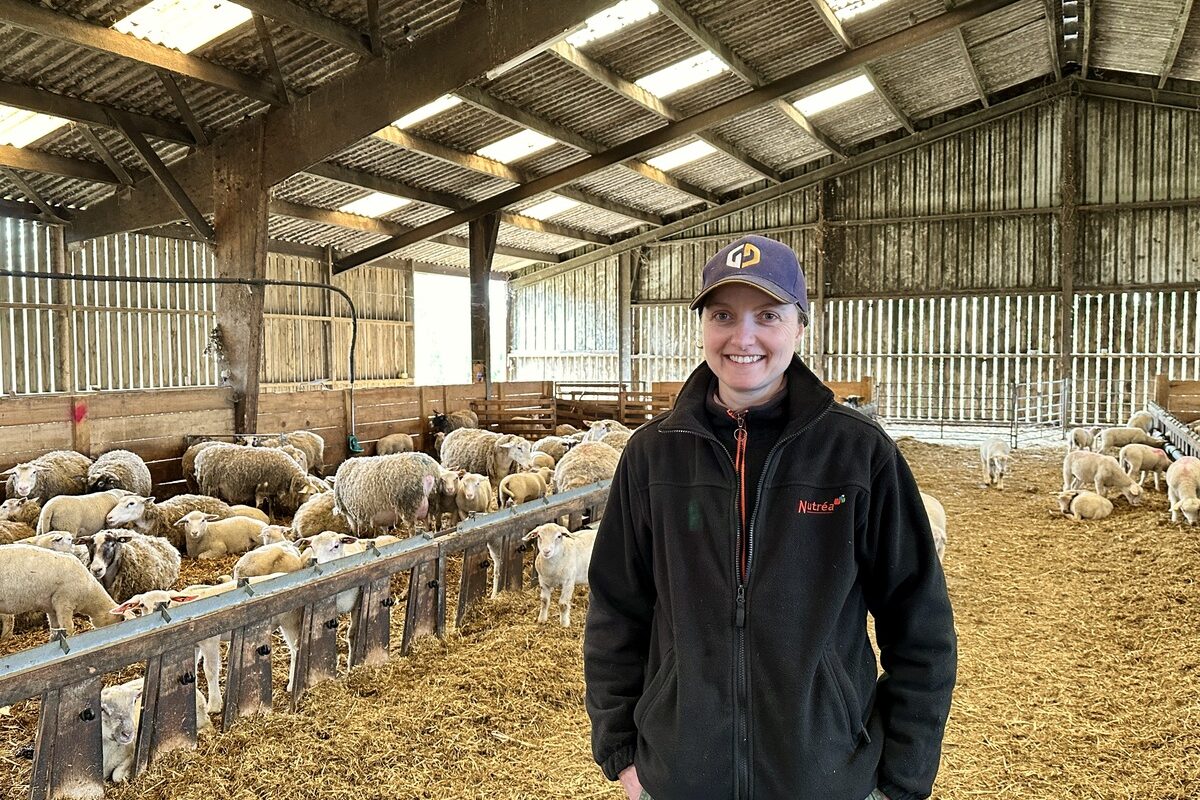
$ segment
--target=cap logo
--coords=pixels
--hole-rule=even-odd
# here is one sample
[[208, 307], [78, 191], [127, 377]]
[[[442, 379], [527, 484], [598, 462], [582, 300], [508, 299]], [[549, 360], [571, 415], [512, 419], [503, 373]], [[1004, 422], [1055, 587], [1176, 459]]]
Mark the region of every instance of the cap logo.
[[746, 243], [741, 247], [730, 251], [727, 256], [726, 262], [727, 266], [737, 269], [743, 269], [758, 264], [761, 256], [759, 248], [750, 243]]

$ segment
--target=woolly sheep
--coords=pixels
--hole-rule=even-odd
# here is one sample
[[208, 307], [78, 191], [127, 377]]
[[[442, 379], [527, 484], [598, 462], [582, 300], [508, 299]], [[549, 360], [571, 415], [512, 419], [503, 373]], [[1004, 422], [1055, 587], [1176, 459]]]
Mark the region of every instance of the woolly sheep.
[[427, 516], [431, 530], [440, 531], [444, 529], [445, 518], [448, 514], [451, 528], [458, 523], [457, 495], [459, 475], [457, 471], [445, 469], [439, 465], [438, 480], [429, 496], [429, 511]]
[[[121, 684], [102, 689], [100, 702], [101, 714], [103, 777], [116, 783], [126, 783], [133, 775], [135, 760], [137, 735], [141, 714], [141, 700], [143, 689], [143, 678], [137, 678]], [[206, 713], [203, 698], [197, 688], [195, 709], [197, 733], [207, 733], [213, 726]]]
[[566, 453], [575, 442], [559, 436], [547, 436], [533, 443], [531, 449], [535, 456], [538, 453], [543, 453], [548, 455], [553, 459], [553, 463], [548, 465], [552, 468]]
[[493, 497], [491, 483], [486, 476], [475, 473], [465, 472], [458, 475], [456, 498], [459, 521], [467, 519], [470, 515], [488, 513], [493, 507]]
[[259, 532], [259, 544], [264, 545], [291, 541], [294, 535], [294, 531], [286, 526], [278, 525], [267, 525]]
[[1083, 451], [1074, 451], [1066, 455], [1063, 462], [1063, 491], [1081, 487], [1088, 483], [1094, 484], [1096, 493], [1103, 496], [1109, 487], [1118, 489], [1131, 505], [1140, 505], [1142, 492], [1140, 486], [1122, 470], [1120, 465], [1115, 458], [1103, 454]]
[[1159, 490], [1159, 476], [1167, 471], [1172, 462], [1170, 458], [1164, 450], [1140, 444], [1130, 444], [1121, 448], [1118, 460], [1129, 476], [1137, 480], [1139, 486], [1144, 486], [1147, 475], [1153, 474], [1155, 491]]
[[559, 437], [565, 437], [580, 432], [578, 428], [573, 425], [564, 423], [556, 426], [555, 431], [555, 435]]
[[85, 536], [93, 534], [107, 527], [106, 518], [123, 496], [129, 496], [129, 492], [121, 489], [112, 489], [91, 494], [81, 495], [62, 495], [52, 498], [46, 503], [38, 520], [37, 531], [40, 534], [52, 531], [66, 531], [78, 536]]
[[325, 444], [324, 439], [318, 434], [305, 430], [297, 430], [286, 434], [281, 437], [282, 443], [296, 447], [303, 451], [306, 457], [308, 466], [306, 471], [310, 471], [319, 476], [323, 476], [324, 462], [323, 457]]
[[217, 558], [231, 554], [240, 554], [252, 549], [259, 544], [259, 535], [267, 524], [257, 519], [235, 516], [224, 519], [198, 511], [192, 511], [180, 518], [175, 525], [183, 527], [186, 537], [188, 557], [203, 560]]
[[604, 419], [583, 423], [588, 427], [582, 441], [601, 441], [605, 435], [613, 431], [624, 431], [628, 432], [630, 429], [617, 420], [613, 419]]
[[386, 455], [405, 452], [413, 452], [415, 448], [412, 436], [404, 433], [397, 433], [387, 435], [378, 440], [376, 447], [376, 455]]
[[448, 434], [442, 448], [442, 463], [446, 468], [487, 475], [492, 484], [493, 492], [497, 490], [501, 478], [513, 471], [513, 466], [524, 467], [529, 465], [531, 454], [531, 446], [529, 441], [511, 434], [499, 434], [475, 428], [461, 428]]
[[1128, 421], [1127, 427], [1138, 428], [1149, 434], [1155, 423], [1155, 416], [1149, 411], [1145, 410], [1141, 410], [1134, 413]]
[[1070, 452], [1074, 450], [1091, 450], [1096, 437], [1098, 436], [1101, 430], [1099, 427], [1077, 427], [1072, 429], [1069, 433], [1067, 441], [1067, 451]]
[[547, 621], [553, 588], [559, 588], [560, 622], [563, 627], [570, 627], [570, 613], [574, 588], [577, 584], [588, 585], [588, 569], [596, 534], [596, 530], [584, 530], [571, 533], [564, 527], [555, 523], [547, 523], [535, 528], [523, 537], [525, 542], [537, 540], [537, 555], [535, 561], [540, 589], [540, 605], [537, 620], [541, 624]]
[[127, 450], [113, 450], [101, 455], [87, 470], [87, 487], [90, 491], [97, 492], [121, 489], [131, 493], [145, 496], [151, 492], [152, 486], [151, 474], [144, 460], [137, 454]]
[[232, 575], [235, 581], [244, 578], [275, 574], [296, 572], [308, 565], [298, 546], [294, 542], [286, 541], [259, 546], [243, 554], [235, 564]]
[[580, 444], [570, 450], [556, 466], [553, 481], [555, 491], [559, 493], [613, 477], [620, 455], [613, 447], [598, 441], [589, 441]]
[[444, 414], [435, 411], [430, 420], [432, 429], [436, 432], [448, 434], [456, 430], [464, 428], [478, 428], [479, 423], [478, 416], [474, 411], [464, 409]]
[[993, 437], [982, 442], [980, 448], [980, 454], [983, 476], [985, 485], [990, 486], [1003, 490], [1004, 477], [1008, 470], [1011, 453], [1011, 447], [1008, 442], [1002, 439]]
[[310, 497], [297, 511], [293, 518], [291, 526], [296, 538], [313, 536], [324, 531], [332, 531], [345, 534], [352, 534], [347, 518], [334, 512], [335, 495], [331, 493], [323, 493]]
[[308, 458], [304, 451], [294, 445], [284, 444], [274, 449], [284, 453], [295, 462], [302, 472], [306, 474], [309, 472]]
[[180, 554], [164, 537], [150, 536], [123, 530], [104, 530], [90, 537], [81, 537], [85, 541], [90, 540], [92, 553], [89, 570], [119, 604], [133, 595], [154, 589], [167, 589], [179, 578]]
[[8, 520], [0, 520], [0, 545], [8, 544], [34, 536], [36, 531], [24, 523]]
[[157, 504], [154, 497], [127, 496], [121, 498], [105, 520], [110, 529], [128, 526], [141, 533], [167, 538], [181, 553], [186, 549], [186, 538], [182, 529], [174, 525], [182, 516], [192, 511], [199, 511], [225, 518], [233, 515], [230, 506], [219, 499], [202, 495], [182, 494]]
[[24, 497], [35, 498], [44, 502], [52, 497], [65, 494], [70, 495], [82, 494], [86, 489], [87, 473], [92, 460], [74, 451], [59, 450], [49, 452], [30, 461], [11, 467], [6, 487], [8, 497]]
[[195, 464], [197, 477], [202, 493], [216, 497], [231, 503], [261, 506], [264, 501], [269, 501], [290, 516], [313, 490], [306, 479], [306, 473], [293, 460], [280, 450], [271, 448], [250, 448], [227, 444], [219, 444], [203, 450], [197, 455]]
[[1104, 430], [1098, 436], [1095, 450], [1100, 453], [1104, 453], [1110, 450], [1118, 450], [1122, 447], [1129, 444], [1142, 444], [1154, 447], [1162, 447], [1165, 443], [1160, 439], [1151, 436], [1145, 431], [1139, 428], [1118, 427]]
[[74, 632], [73, 614], [86, 615], [96, 628], [119, 622], [121, 618], [108, 613], [115, 603], [103, 586], [75, 556], [25, 544], [12, 544], [0, 547], [0, 615], [16, 615], [31, 612], [46, 613], [51, 629], [63, 629], [68, 636]]
[[41, 501], [36, 498], [15, 497], [0, 503], [0, 519], [22, 523], [32, 528], [36, 527], [42, 508]]
[[541, 468], [546, 468], [552, 470], [556, 464], [556, 460], [553, 456], [546, 452], [534, 451], [531, 457], [530, 464], [530, 470]]
[[1109, 499], [1091, 491], [1074, 489], [1061, 492], [1057, 496], [1061, 512], [1066, 517], [1074, 521], [1080, 521], [1086, 519], [1102, 519], [1111, 515], [1114, 507]]
[[1167, 490], [1172, 522], [1179, 522], [1178, 516], [1181, 511], [1188, 524], [1193, 525], [1200, 523], [1200, 459], [1190, 456], [1183, 456], [1166, 471]]
[[258, 520], [268, 525], [272, 522], [266, 513], [259, 509], [252, 506], [244, 505], [230, 505], [230, 516], [247, 517]]
[[619, 452], [623, 451], [633, 433], [627, 430], [613, 430], [603, 436], [600, 440], [602, 443], [607, 444], [615, 449]]
[[937, 555], [940, 563], [943, 559], [947, 538], [947, 519], [945, 509], [938, 499], [924, 492], [919, 492], [928, 517]]
[[335, 508], [345, 517], [350, 528], [355, 534], [364, 534], [377, 529], [394, 529], [402, 524], [413, 530], [417, 520], [426, 518], [429, 510], [429, 498], [439, 479], [440, 469], [436, 461], [424, 453], [402, 453], [393, 455], [350, 458], [338, 467], [334, 486]]
[[506, 507], [523, 503], [544, 497], [546, 493], [546, 485], [544, 479], [536, 473], [524, 472], [505, 476], [500, 482], [498, 501], [499, 507]]
[[194, 444], [188, 447], [183, 454], [181, 462], [182, 475], [190, 492], [194, 493], [199, 491], [199, 486], [195, 474], [195, 460], [199, 452], [214, 445], [224, 443], [216, 440], [206, 440]]

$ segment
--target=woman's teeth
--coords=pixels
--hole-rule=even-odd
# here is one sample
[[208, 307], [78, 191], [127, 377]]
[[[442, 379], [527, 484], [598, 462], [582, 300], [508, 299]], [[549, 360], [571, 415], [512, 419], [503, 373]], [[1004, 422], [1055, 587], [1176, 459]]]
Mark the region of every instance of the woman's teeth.
[[736, 363], [745, 364], [753, 363], [762, 359], [764, 357], [760, 355], [746, 356], [742, 356], [730, 355], [729, 358]]

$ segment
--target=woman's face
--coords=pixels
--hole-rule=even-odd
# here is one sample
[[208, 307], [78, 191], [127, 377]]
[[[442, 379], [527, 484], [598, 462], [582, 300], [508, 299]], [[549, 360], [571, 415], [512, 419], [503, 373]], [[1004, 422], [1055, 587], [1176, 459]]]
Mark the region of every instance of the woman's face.
[[742, 408], [756, 405], [770, 398], [778, 389], [803, 331], [796, 305], [783, 303], [754, 287], [744, 284], [729, 284], [715, 288], [706, 299], [702, 311], [703, 346], [706, 362], [718, 378], [721, 400], [731, 407]]

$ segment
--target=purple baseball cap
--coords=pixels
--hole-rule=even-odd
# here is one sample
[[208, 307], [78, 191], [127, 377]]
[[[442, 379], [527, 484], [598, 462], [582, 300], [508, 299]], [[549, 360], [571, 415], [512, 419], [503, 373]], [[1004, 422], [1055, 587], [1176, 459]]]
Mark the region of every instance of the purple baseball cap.
[[804, 272], [794, 251], [784, 243], [759, 235], [750, 235], [738, 239], [720, 250], [703, 268], [703, 286], [689, 306], [693, 310], [699, 308], [710, 291], [719, 286], [732, 283], [741, 283], [757, 288], [783, 303], [794, 304], [800, 308], [802, 321], [807, 324], [809, 310]]

